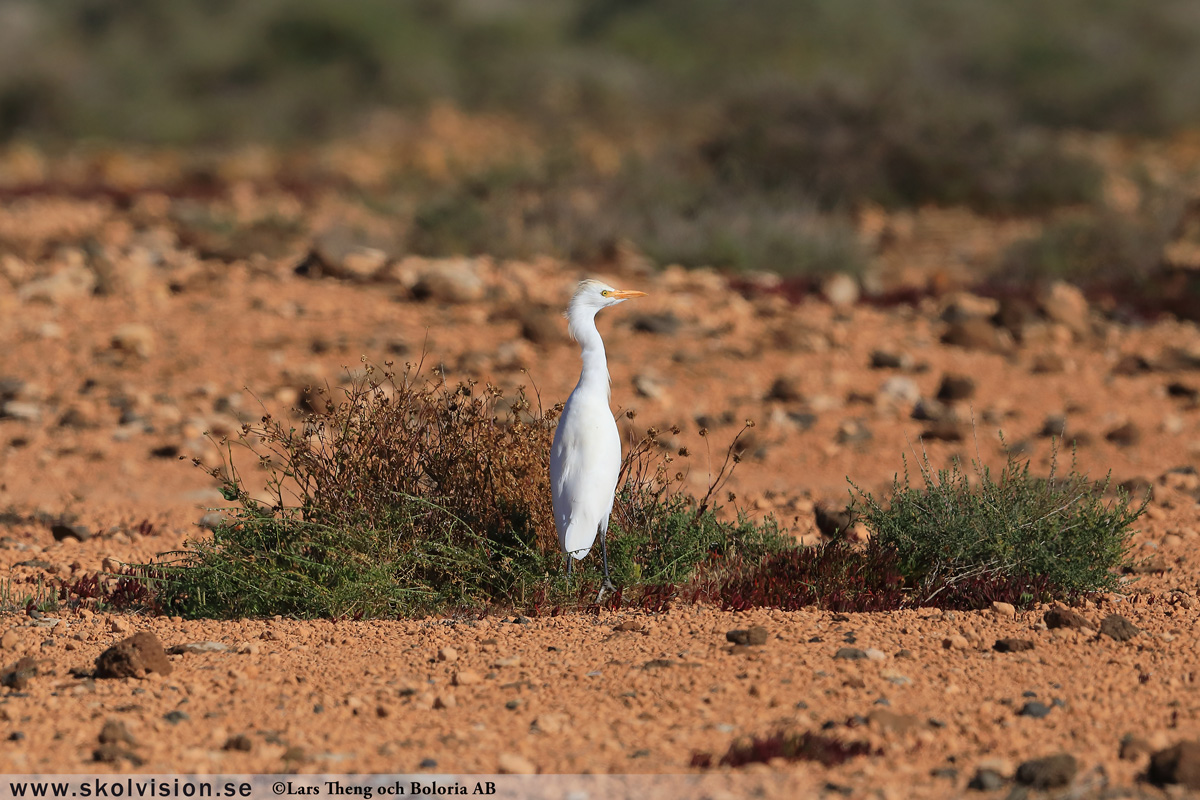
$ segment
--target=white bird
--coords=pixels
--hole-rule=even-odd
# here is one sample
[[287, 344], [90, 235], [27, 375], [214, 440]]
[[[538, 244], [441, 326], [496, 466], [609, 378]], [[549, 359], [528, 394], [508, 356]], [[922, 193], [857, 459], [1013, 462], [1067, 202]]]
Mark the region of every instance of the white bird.
[[612, 590], [607, 559], [606, 536], [622, 460], [620, 436], [610, 406], [611, 386], [603, 341], [595, 323], [595, 316], [602, 309], [636, 297], [644, 296], [645, 292], [617, 290], [597, 280], [584, 280], [579, 285], [566, 312], [569, 333], [582, 347], [582, 369], [578, 383], [566, 402], [554, 436], [550, 463], [553, 510], [561, 549], [568, 557], [568, 575], [574, 560], [582, 560], [590, 551], [599, 532], [601, 538], [604, 564], [604, 581], [597, 602], [601, 600], [606, 590]]

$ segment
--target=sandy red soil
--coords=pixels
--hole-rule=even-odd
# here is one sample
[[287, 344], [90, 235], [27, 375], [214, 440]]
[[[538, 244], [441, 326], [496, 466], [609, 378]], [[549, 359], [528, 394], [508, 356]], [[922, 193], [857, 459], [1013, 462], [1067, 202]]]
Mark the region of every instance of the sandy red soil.
[[[937, 464], [954, 455], [998, 465], [1005, 458], [999, 432], [1043, 470], [1051, 457], [1046, 418], [1065, 414], [1081, 470], [1154, 484], [1155, 495], [1134, 542], [1138, 557], [1156, 556], [1162, 569], [1080, 611], [1093, 622], [1119, 612], [1143, 631], [1125, 643], [1085, 630], [1046, 630], [1041, 613], [917, 611], [839, 616], [823, 611], [728, 613], [709, 608], [548, 618], [347, 622], [275, 620], [198, 621], [60, 610], [54, 623], [14, 611], [0, 618], [0, 655], [6, 665], [32, 655], [39, 672], [23, 690], [0, 690], [0, 767], [9, 772], [170, 771], [685, 773], [699, 752], [718, 760], [739, 737], [807, 729], [870, 745], [876, 753], [833, 766], [777, 761], [740, 769], [773, 797], [841, 787], [860, 797], [959, 797], [981, 765], [1008, 777], [1025, 760], [1065, 752], [1077, 758], [1076, 797], [1097, 794], [1106, 786], [1158, 795], [1143, 780], [1149, 751], [1200, 735], [1197, 693], [1197, 513], [1200, 407], [1171, 383], [1200, 388], [1200, 332], [1191, 322], [1115, 322], [1070, 293], [1043, 301], [1018, 342], [1003, 330], [990, 348], [942, 344], [951, 317], [989, 317], [995, 302], [950, 289], [911, 306], [833, 305], [815, 293], [799, 300], [706, 271], [652, 270], [635, 257], [585, 267], [557, 262], [431, 261], [358, 248], [341, 278], [296, 275], [316, 234], [337, 224], [382, 225], [336, 196], [302, 202], [287, 194], [236, 183], [212, 202], [246, 217], [300, 206], [311, 231], [272, 245], [271, 252], [217, 257], [182, 235], [175, 221], [182, 201], [146, 191], [127, 202], [46, 192], [7, 198], [0, 210], [0, 468], [0, 509], [12, 509], [0, 531], [0, 562], [10, 577], [8, 603], [43, 580], [74, 579], [154, 557], [206, 534], [196, 523], [221, 501], [208, 476], [187, 461], [219, 462], [207, 433], [228, 434], [266, 409], [285, 414], [306, 387], [361, 367], [360, 357], [444, 365], [450, 379], [484, 379], [507, 389], [534, 384], [547, 405], [565, 398], [577, 377], [578, 357], [559, 314], [577, 279], [593, 274], [650, 294], [600, 317], [613, 375], [613, 407], [638, 411], [629, 436], [648, 426], [683, 429], [670, 443], [692, 449], [688, 486], [700, 491], [743, 419], [756, 420], [746, 457], [728, 486], [750, 514], [774, 513], [804, 544], [817, 541], [813, 502], [846, 499], [848, 480], [878, 491], [923, 448]], [[168, 646], [212, 640], [228, 650], [170, 656], [171, 674], [110, 680], [73, 677], [113, 643], [144, 629]], [[965, 439], [921, 442], [928, 423], [911, 418], [916, 400], [933, 397], [948, 372], [974, 379], [974, 395], [956, 405]], [[951, 211], [916, 214], [885, 264], [937, 262]], [[111, 718], [123, 721], [135, 742], [114, 764], [92, 761], [102, 726]], [[93, 535], [56, 541], [42, 519], [68, 515]], [[725, 632], [760, 624], [770, 633], [763, 646], [734, 648]], [[1029, 639], [1033, 650], [998, 654], [992, 644], [1005, 636]], [[904, 356], [903, 367], [872, 368], [878, 349]], [[834, 655], [851, 644], [878, 658], [851, 662]], [[1018, 714], [1033, 699], [1051, 708], [1043, 719]], [[1126, 733], [1147, 743], [1120, 756]], [[672, 330], [644, 332], [646, 316]], [[696, 430], [710, 428], [711, 458]]]

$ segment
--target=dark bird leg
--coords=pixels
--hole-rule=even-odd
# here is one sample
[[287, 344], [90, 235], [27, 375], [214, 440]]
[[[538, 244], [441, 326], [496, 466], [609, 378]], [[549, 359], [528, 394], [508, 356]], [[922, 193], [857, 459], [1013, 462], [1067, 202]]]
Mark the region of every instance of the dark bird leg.
[[599, 604], [603, 598], [606, 592], [612, 591], [615, 592], [615, 587], [611, 581], [607, 556], [607, 549], [606, 545], [608, 521], [606, 517], [601, 523], [600, 528], [600, 536], [602, 544], [602, 551], [604, 575], [604, 580], [595, 603]]

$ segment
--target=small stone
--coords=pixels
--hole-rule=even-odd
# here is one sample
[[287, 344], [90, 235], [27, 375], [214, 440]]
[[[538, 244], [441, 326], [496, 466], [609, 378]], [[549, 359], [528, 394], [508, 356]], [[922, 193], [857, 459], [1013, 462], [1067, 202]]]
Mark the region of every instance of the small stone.
[[862, 651], [866, 654], [867, 659], [873, 661], [883, 661], [887, 660], [887, 655], [882, 651], [876, 648], [866, 648]]
[[1137, 426], [1132, 422], [1127, 422], [1109, 431], [1105, 435], [1106, 440], [1122, 447], [1133, 446], [1139, 443], [1141, 439], [1141, 433]]
[[465, 686], [477, 684], [482, 681], [482, 677], [476, 672], [469, 670], [460, 670], [454, 673], [452, 680], [453, 685], [458, 686]]
[[780, 376], [773, 382], [764, 399], [769, 401], [774, 400], [785, 402], [791, 402], [803, 399], [803, 394], [801, 384], [797, 379], [786, 376]]
[[437, 653], [437, 659], [444, 662], [451, 663], [455, 662], [458, 658], [458, 654], [456, 649], [452, 647], [441, 647]]
[[1018, 340], [1024, 339], [1026, 331], [1037, 319], [1037, 312], [1035, 307], [1029, 302], [1021, 298], [1008, 297], [1000, 299], [997, 311], [991, 318], [994, 324], [1009, 331]]
[[78, 541], [85, 541], [91, 538], [92, 534], [91, 530], [84, 526], [80, 525], [70, 525], [63, 523], [59, 523], [51, 526], [51, 533], [56, 541], [62, 541], [68, 538], [72, 538]]
[[518, 754], [510, 753], [503, 753], [497, 758], [498, 773], [505, 774], [530, 775], [537, 773], [536, 766], [528, 759]]
[[1128, 641], [1138, 635], [1141, 631], [1126, 618], [1118, 614], [1111, 614], [1103, 619], [1098, 632], [1120, 642]]
[[748, 645], [759, 646], [763, 645], [767, 642], [769, 634], [766, 628], [762, 626], [754, 626], [747, 630], [736, 629], [728, 631], [726, 635], [727, 641], [740, 645]]
[[932, 398], [920, 398], [914, 406], [912, 410], [911, 416], [914, 420], [935, 422], [941, 420], [949, 418], [953, 418], [951, 410], [944, 404]]
[[205, 641], [203, 642], [188, 643], [170, 646], [166, 651], [169, 655], [195, 654], [214, 652], [228, 652], [231, 650], [230, 646], [224, 643], [212, 641]]
[[835, 438], [839, 444], [858, 444], [870, 441], [873, 437], [872, 431], [862, 420], [854, 419], [840, 421]]
[[1043, 718], [1049, 715], [1051, 708], [1038, 701], [1030, 701], [1025, 703], [1018, 712], [1018, 716], [1026, 716], [1034, 718]]
[[946, 374], [943, 378], [935, 398], [943, 402], [955, 402], [970, 399], [975, 393], [975, 383], [973, 379], [967, 376], [954, 374]]
[[1004, 638], [996, 641], [993, 647], [995, 651], [1003, 653], [1023, 652], [1034, 649], [1034, 644], [1032, 641], [1016, 638]]
[[0, 638], [0, 649], [7, 650], [12, 650], [17, 648], [21, 641], [20, 635], [15, 628], [9, 628]]
[[1138, 761], [1154, 752], [1149, 742], [1141, 738], [1128, 734], [1122, 738], [1120, 746], [1119, 756], [1122, 760], [1133, 761]]
[[850, 508], [843, 505], [819, 502], [814, 507], [815, 521], [818, 529], [825, 537], [836, 538], [844, 535], [853, 527], [855, 520]]
[[864, 660], [868, 659], [867, 653], [862, 649], [851, 647], [843, 647], [838, 649], [834, 656], [835, 659], [850, 660], [854, 661], [859, 660]]
[[569, 722], [568, 718], [562, 714], [552, 714], [540, 714], [531, 725], [532, 730], [548, 734], [559, 734], [563, 732], [567, 729]]
[[1010, 603], [998, 601], [994, 601], [992, 604], [992, 611], [998, 615], [1008, 617], [1014, 617], [1016, 613], [1015, 607]]
[[1089, 328], [1089, 305], [1081, 290], [1076, 287], [1061, 281], [1056, 281], [1039, 294], [1037, 301], [1042, 312], [1051, 320], [1067, 326], [1074, 334], [1081, 335], [1087, 333]]
[[25, 656], [3, 670], [0, 674], [0, 685], [18, 691], [22, 691], [28, 687], [32, 678], [38, 675], [37, 662], [31, 657]]
[[297, 274], [307, 277], [317, 278], [323, 275], [345, 280], [368, 281], [375, 277], [391, 259], [385, 250], [370, 246], [367, 238], [347, 226], [335, 226], [317, 235], [308, 256], [294, 269]]
[[820, 291], [823, 298], [831, 305], [837, 308], [844, 308], [854, 305], [859, 299], [861, 292], [858, 281], [853, 277], [844, 273], [835, 273], [826, 278], [821, 284]]
[[121, 633], [125, 633], [131, 630], [129, 623], [119, 617], [114, 617], [109, 620], [109, 628], [112, 632]]
[[634, 620], [626, 620], [614, 627], [614, 632], [642, 632], [643, 629], [640, 623]]
[[136, 745], [137, 743], [128, 730], [124, 722], [118, 719], [108, 719], [102, 728], [98, 738], [99, 744], [119, 744]]
[[874, 369], [892, 369], [911, 370], [914, 366], [914, 359], [909, 354], [896, 353], [889, 351], [877, 350], [872, 352], [870, 359], [870, 367]]
[[163, 715], [163, 719], [174, 725], [190, 720], [190, 716], [184, 711], [176, 709], [169, 712]]
[[158, 637], [152, 633], [143, 631], [118, 643], [104, 651], [96, 660], [96, 668], [95, 677], [100, 678], [116, 678], [141, 677], [151, 672], [168, 676], [172, 671], [172, 666], [168, 660]]
[[139, 323], [127, 323], [117, 328], [112, 337], [111, 342], [113, 348], [122, 352], [146, 359], [153, 355], [156, 349], [156, 336], [153, 330], [147, 325]]
[[1047, 352], [1035, 355], [1032, 360], [1030, 367], [1031, 371], [1036, 374], [1055, 374], [1065, 372], [1067, 364], [1063, 356], [1052, 352]]
[[228, 738], [225, 742], [222, 749], [228, 751], [251, 752], [253, 749], [253, 742], [251, 738], [242, 732]]
[[413, 287], [413, 296], [420, 300], [429, 300], [446, 303], [463, 303], [476, 302], [483, 299], [486, 289], [483, 281], [477, 271], [475, 263], [468, 259], [448, 259], [434, 262], [422, 273]]
[[977, 791], [996, 791], [1001, 789], [1005, 786], [1007, 782], [1003, 776], [998, 772], [992, 769], [984, 768], [979, 768], [968, 784], [968, 788]]
[[1148, 779], [1155, 785], [1161, 787], [1167, 785], [1181, 785], [1190, 789], [1200, 789], [1200, 741], [1186, 740], [1152, 754], [1147, 774]]
[[1048, 629], [1062, 628], [1077, 629], [1087, 628], [1094, 629], [1095, 625], [1086, 618], [1075, 612], [1062, 607], [1056, 607], [1045, 612], [1043, 619]]
[[960, 634], [955, 634], [943, 639], [942, 645], [943, 649], [966, 649], [970, 646], [968, 640]]
[[961, 441], [966, 437], [967, 429], [966, 425], [951, 417], [943, 417], [932, 422], [921, 432], [921, 438], [929, 440], [954, 442]]
[[23, 302], [40, 302], [55, 306], [61, 305], [69, 300], [92, 295], [96, 288], [97, 280], [95, 273], [82, 264], [73, 264], [47, 277], [25, 283], [17, 292], [18, 299]]
[[951, 323], [941, 339], [944, 344], [961, 347], [970, 350], [980, 350], [990, 352], [1003, 352], [1009, 349], [997, 329], [986, 319], [978, 317], [973, 317]]
[[893, 375], [885, 380], [881, 385], [878, 394], [879, 398], [885, 402], [901, 406], [910, 406], [916, 403], [920, 398], [920, 391], [915, 381], [910, 377], [901, 375]]
[[457, 705], [456, 697], [452, 694], [443, 694], [437, 696], [433, 705], [434, 709], [442, 710], [455, 708]]
[[642, 373], [635, 376], [632, 380], [633, 386], [638, 396], [649, 399], [661, 399], [666, 396], [666, 390], [663, 380], [659, 376], [649, 373]]
[[1021, 784], [1039, 789], [1057, 788], [1069, 784], [1074, 777], [1078, 767], [1075, 757], [1069, 754], [1063, 753], [1055, 755], [1027, 761], [1019, 766], [1016, 773], [1016, 780]]
[[9, 400], [0, 403], [0, 418], [6, 418], [29, 422], [36, 422], [41, 419], [42, 409], [38, 403], [30, 401]]

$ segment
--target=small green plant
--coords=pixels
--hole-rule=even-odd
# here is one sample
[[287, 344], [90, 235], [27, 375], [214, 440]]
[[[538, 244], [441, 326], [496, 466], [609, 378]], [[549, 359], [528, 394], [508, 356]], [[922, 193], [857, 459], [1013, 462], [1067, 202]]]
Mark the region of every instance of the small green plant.
[[35, 578], [27, 577], [19, 581], [10, 576], [0, 581], [0, 613], [8, 613], [27, 612], [31, 610], [54, 613], [59, 607], [59, 594], [56, 586], [45, 579], [41, 574]]
[[1149, 498], [1137, 505], [1121, 490], [1115, 500], [1105, 499], [1109, 479], [1096, 483], [1076, 471], [1074, 461], [1067, 476], [1058, 475], [1057, 450], [1046, 478], [1031, 473], [1029, 462], [1010, 456], [998, 475], [976, 462], [973, 480], [956, 462], [948, 469], [934, 471], [925, 455], [920, 460], [921, 483], [915, 487], [910, 483], [906, 464], [904, 480], [896, 479], [888, 504], [857, 488], [856, 509], [879, 547], [894, 550], [896, 565], [914, 605], [927, 605], [964, 584], [1037, 582], [1051, 596], [1066, 597], [1118, 588], [1116, 569], [1128, 559], [1132, 526], [1144, 510]]
[[[599, 576], [590, 560], [582, 562], [573, 586], [566, 581], [550, 505], [549, 450], [560, 407], [544, 411], [521, 392], [506, 406], [496, 388], [421, 380], [417, 364], [400, 375], [370, 367], [335, 394], [326, 391], [324, 407], [298, 427], [267, 415], [259, 426], [244, 426], [237, 443], [249, 449], [266, 473], [270, 503], [253, 497], [235, 463], [233, 442], [226, 442], [226, 464], [211, 471], [234, 508], [231, 520], [163, 563], [142, 566], [153, 579], [154, 601], [164, 611], [195, 617], [287, 615], [302, 617], [366, 617], [401, 616], [498, 606], [533, 610], [574, 605]], [[722, 522], [708, 502], [676, 492], [677, 479], [651, 431], [628, 454], [608, 544], [613, 575], [628, 588], [682, 583], [733, 552], [753, 558], [784, 545], [773, 525]], [[713, 486], [728, 476], [728, 459]]]

